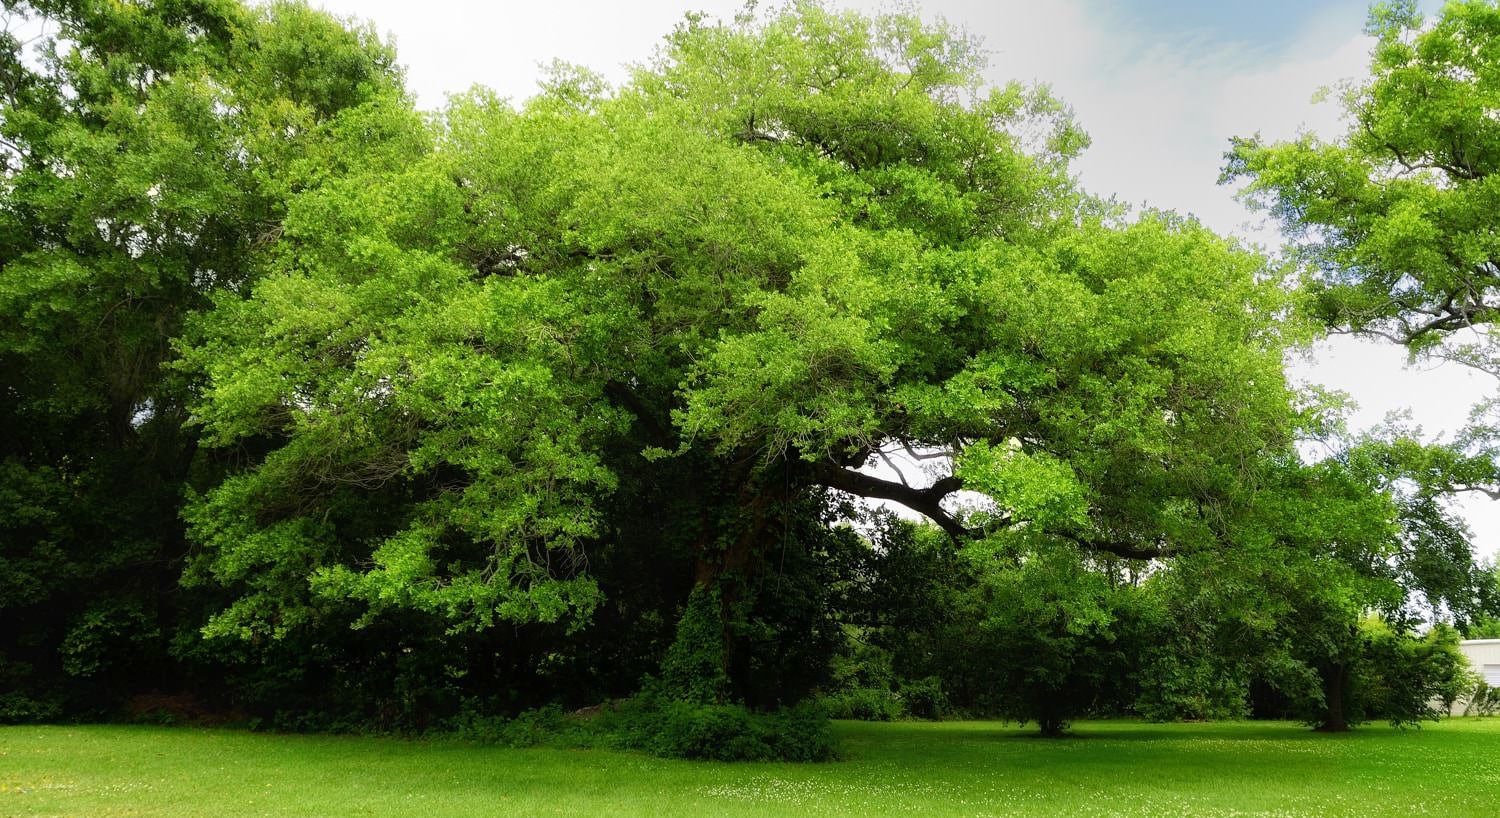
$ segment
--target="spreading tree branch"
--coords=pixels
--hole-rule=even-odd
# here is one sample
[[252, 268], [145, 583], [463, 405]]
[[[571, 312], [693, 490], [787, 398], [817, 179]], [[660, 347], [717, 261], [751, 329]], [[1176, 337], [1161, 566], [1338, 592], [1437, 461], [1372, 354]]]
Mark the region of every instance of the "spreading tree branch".
[[1177, 550], [1166, 545], [1142, 545], [1116, 540], [1107, 540], [1087, 539], [1068, 534], [1058, 534], [1086, 550], [1112, 554], [1126, 559], [1141, 560], [1163, 559], [1174, 555]]
[[894, 501], [929, 518], [954, 539], [970, 539], [981, 533], [965, 526], [941, 506], [942, 500], [962, 487], [962, 481], [955, 476], [944, 477], [929, 487], [921, 489], [843, 468], [829, 462], [821, 462], [816, 465], [813, 477], [818, 484], [861, 497]]
[[[955, 540], [975, 539], [984, 535], [986, 529], [965, 526], [941, 506], [942, 500], [962, 488], [962, 479], [952, 475], [942, 478], [929, 487], [921, 489], [844, 468], [829, 462], [820, 462], [814, 467], [814, 481], [820, 485], [861, 497], [888, 500], [898, 503], [929, 518]], [[1104, 540], [1083, 538], [1068, 534], [1058, 534], [1086, 550], [1111, 554], [1131, 560], [1149, 560], [1169, 557], [1177, 552], [1167, 545], [1143, 545], [1117, 540]], [[1007, 519], [1002, 525], [1015, 522]]]

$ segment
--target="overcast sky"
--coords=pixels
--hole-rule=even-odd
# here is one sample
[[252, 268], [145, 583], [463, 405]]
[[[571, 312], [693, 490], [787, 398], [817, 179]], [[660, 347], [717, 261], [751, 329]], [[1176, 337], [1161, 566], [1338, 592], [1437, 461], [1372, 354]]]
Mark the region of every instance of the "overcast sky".
[[[1318, 89], [1364, 73], [1371, 42], [1362, 34], [1367, 4], [1361, 0], [1263, 0], [1254, 4], [1167, 0], [924, 0], [913, 5], [924, 17], [942, 17], [981, 38], [991, 54], [988, 78], [997, 84], [1013, 79], [1046, 83], [1071, 106], [1094, 142], [1075, 167], [1088, 190], [1128, 202], [1193, 213], [1211, 227], [1275, 249], [1280, 237], [1261, 215], [1249, 212], [1216, 182], [1228, 137], [1259, 132], [1269, 138], [1291, 138], [1302, 128], [1333, 136], [1341, 131], [1338, 106], [1311, 102]], [[559, 59], [588, 66], [619, 82], [626, 65], [648, 59], [659, 40], [690, 10], [728, 17], [742, 5], [738, 0], [638, 0], [634, 2], [460, 2], [456, 0], [321, 0], [327, 10], [371, 20], [381, 32], [393, 35], [412, 90], [424, 108], [441, 107], [446, 95], [480, 83], [518, 101], [533, 94], [540, 65]], [[1408, 410], [1431, 438], [1458, 428], [1477, 398], [1496, 384], [1457, 366], [1405, 368], [1405, 353], [1389, 346], [1338, 338], [1320, 346], [1309, 360], [1293, 363], [1293, 377], [1349, 392], [1361, 406], [1353, 419], [1357, 428], [1379, 422], [1391, 411]], [[1500, 503], [1474, 498], [1462, 503], [1482, 553], [1500, 552]], [[891, 9], [891, 3], [848, 0], [840, 5], [869, 10]]]

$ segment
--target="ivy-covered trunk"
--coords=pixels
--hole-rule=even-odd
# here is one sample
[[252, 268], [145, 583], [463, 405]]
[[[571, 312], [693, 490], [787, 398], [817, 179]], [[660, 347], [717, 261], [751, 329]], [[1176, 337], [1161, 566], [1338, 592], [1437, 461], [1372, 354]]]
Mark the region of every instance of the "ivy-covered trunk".
[[663, 662], [662, 677], [673, 695], [702, 703], [724, 703], [730, 698], [732, 689], [735, 629], [753, 603], [752, 581], [759, 571], [765, 551], [764, 540], [771, 519], [785, 504], [787, 490], [768, 490], [761, 479], [752, 476], [738, 493], [739, 507], [727, 516], [731, 524], [716, 538], [705, 537], [696, 548], [693, 589], [679, 621], [675, 640]]
[[663, 680], [671, 694], [684, 700], [702, 703], [722, 703], [728, 698], [729, 676], [726, 624], [723, 620], [722, 592], [716, 584], [695, 586], [679, 620], [675, 639], [663, 661], [662, 672]]

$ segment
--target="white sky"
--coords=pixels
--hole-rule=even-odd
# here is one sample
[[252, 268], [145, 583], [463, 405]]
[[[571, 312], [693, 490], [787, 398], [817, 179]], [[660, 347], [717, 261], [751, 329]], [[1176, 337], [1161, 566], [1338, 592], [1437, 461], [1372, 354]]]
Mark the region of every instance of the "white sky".
[[[1338, 105], [1311, 103], [1316, 90], [1364, 73], [1370, 42], [1362, 35], [1363, 11], [1340, 4], [1304, 20], [1292, 35], [1274, 44], [1225, 41], [1221, 36], [1133, 21], [1119, 2], [1102, 15], [1100, 0], [924, 0], [916, 5], [925, 17], [941, 16], [981, 37], [991, 52], [990, 80], [1045, 81], [1068, 103], [1094, 142], [1075, 167], [1087, 189], [1128, 202], [1193, 213], [1212, 228], [1274, 249], [1280, 237], [1264, 218], [1245, 209], [1217, 180], [1228, 137], [1259, 132], [1269, 139], [1289, 138], [1303, 127], [1331, 136], [1340, 132]], [[456, 0], [321, 0], [326, 10], [372, 20], [379, 31], [393, 34], [411, 86], [423, 108], [439, 108], [447, 95], [481, 83], [517, 100], [532, 95], [540, 67], [555, 58], [586, 65], [620, 82], [626, 64], [643, 61], [689, 9], [727, 17], [741, 6], [739, 0], [646, 0], [628, 3], [575, 1], [466, 3]], [[1349, 392], [1360, 406], [1352, 421], [1356, 428], [1379, 422], [1389, 412], [1408, 409], [1430, 437], [1457, 429], [1473, 403], [1496, 384], [1455, 365], [1406, 369], [1404, 353], [1391, 347], [1339, 337], [1321, 345], [1310, 359], [1292, 364], [1293, 377]], [[1500, 552], [1500, 503], [1471, 498], [1462, 502], [1482, 554]], [[843, 5], [877, 11], [890, 5], [868, 0], [846, 0]]]

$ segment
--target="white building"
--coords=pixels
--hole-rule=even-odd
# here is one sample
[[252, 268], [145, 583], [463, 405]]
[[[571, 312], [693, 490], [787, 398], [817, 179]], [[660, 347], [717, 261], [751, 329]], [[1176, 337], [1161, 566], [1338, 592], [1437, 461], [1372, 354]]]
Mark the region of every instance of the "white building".
[[[1500, 639], [1461, 640], [1459, 647], [1462, 653], [1468, 658], [1473, 670], [1484, 678], [1485, 683], [1492, 687], [1500, 687]], [[1461, 701], [1454, 704], [1452, 713], [1459, 714], [1464, 712], [1468, 702]]]

